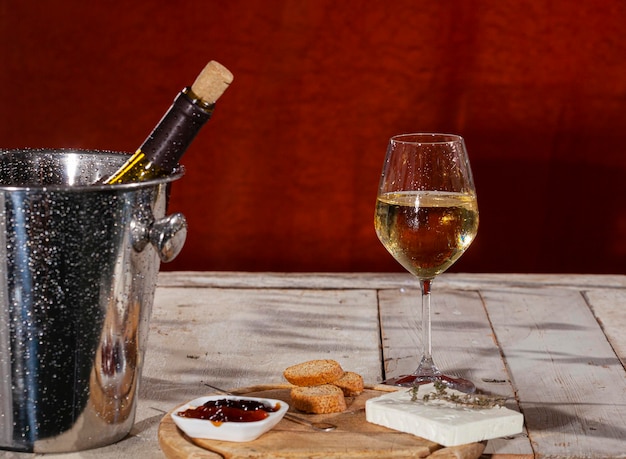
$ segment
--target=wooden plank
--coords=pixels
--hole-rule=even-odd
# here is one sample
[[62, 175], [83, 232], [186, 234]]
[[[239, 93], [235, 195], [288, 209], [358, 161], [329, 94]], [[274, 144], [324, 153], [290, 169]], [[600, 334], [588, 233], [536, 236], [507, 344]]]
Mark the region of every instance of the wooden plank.
[[376, 294], [372, 291], [256, 290], [188, 288], [178, 289], [169, 288], [157, 290], [154, 314], [152, 320], [144, 375], [148, 381], [142, 398], [157, 401], [156, 406], [166, 411], [174, 405], [207, 393], [202, 381], [227, 389], [258, 384], [283, 383], [282, 372], [289, 365], [313, 358], [332, 358], [338, 360], [346, 370], [360, 372], [367, 383], [375, 383], [381, 379], [381, 372]]
[[[517, 409], [512, 388], [506, 368], [503, 362], [479, 293], [474, 291], [458, 291], [445, 288], [439, 288], [434, 284], [432, 296], [433, 317], [432, 328], [433, 356], [440, 369], [444, 372], [472, 380], [480, 391], [512, 398], [509, 408]], [[384, 358], [386, 377], [392, 377], [413, 372], [417, 367], [422, 350], [421, 335], [421, 317], [420, 294], [418, 290], [399, 289], [379, 291], [380, 308]], [[525, 433], [509, 439], [495, 439], [488, 442], [485, 454], [512, 454], [527, 455], [533, 452]]]
[[590, 290], [585, 292], [585, 297], [595, 316], [601, 326], [611, 345], [625, 368], [626, 368], [626, 335], [624, 332], [626, 329], [626, 290], [613, 290], [604, 289], [600, 290]]
[[582, 288], [626, 289], [626, 275], [598, 275], [576, 274], [519, 274], [515, 273], [501, 274], [478, 274], [456, 273], [445, 273], [436, 280], [441, 281], [452, 287], [459, 289], [466, 288], [473, 289], [510, 287], [519, 288], [533, 288], [556, 287], [573, 289], [578, 291]]
[[626, 449], [626, 375], [624, 370], [587, 305], [581, 293], [574, 290], [558, 288], [528, 289], [495, 288], [480, 290], [512, 377], [535, 453], [538, 457], [622, 457]]
[[242, 272], [161, 272], [159, 276], [159, 287], [208, 287], [231, 288], [256, 288], [305, 289], [370, 289], [390, 287], [413, 287], [417, 284], [415, 278], [407, 273], [269, 273]]
[[[159, 276], [159, 287], [205, 287], [228, 288], [286, 288], [309, 289], [374, 289], [397, 288], [416, 288], [417, 282], [415, 278], [407, 273], [267, 273], [245, 272], [161, 272]], [[556, 286], [578, 289], [582, 287], [597, 288], [626, 288], [626, 276], [622, 275], [518, 274], [485, 274], [445, 273], [437, 278], [436, 283], [439, 288], [478, 289], [482, 287], [505, 286], [519, 287]]]

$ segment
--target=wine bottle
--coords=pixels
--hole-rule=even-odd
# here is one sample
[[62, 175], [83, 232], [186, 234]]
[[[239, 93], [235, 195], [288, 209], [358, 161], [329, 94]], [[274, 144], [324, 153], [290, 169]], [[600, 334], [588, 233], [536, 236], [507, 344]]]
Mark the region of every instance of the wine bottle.
[[143, 181], [169, 174], [176, 166], [180, 159], [204, 124], [209, 120], [215, 107], [215, 103], [228, 87], [233, 79], [232, 73], [216, 61], [210, 61], [196, 79], [192, 86], [184, 89], [178, 94], [172, 105], [148, 137], [136, 152], [112, 175], [99, 182], [106, 184], [114, 184]]

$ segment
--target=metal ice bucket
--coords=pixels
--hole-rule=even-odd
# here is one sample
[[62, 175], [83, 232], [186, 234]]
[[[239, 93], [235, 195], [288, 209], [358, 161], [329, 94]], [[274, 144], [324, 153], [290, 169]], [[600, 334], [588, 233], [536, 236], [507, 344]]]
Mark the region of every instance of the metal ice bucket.
[[89, 185], [115, 171], [129, 157], [123, 153], [70, 150], [0, 150], [0, 449], [40, 452], [69, 452], [110, 444], [125, 437], [133, 425], [149, 322], [160, 261], [169, 261], [179, 253], [186, 236], [186, 221], [180, 213], [165, 216], [168, 184], [182, 176], [182, 170], [162, 179], [141, 183], [117, 185]]

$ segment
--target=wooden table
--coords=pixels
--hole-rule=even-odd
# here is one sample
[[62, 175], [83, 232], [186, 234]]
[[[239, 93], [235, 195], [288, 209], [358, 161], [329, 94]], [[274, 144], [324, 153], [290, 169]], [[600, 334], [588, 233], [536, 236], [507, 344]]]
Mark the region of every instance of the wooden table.
[[[419, 292], [415, 281], [407, 274], [300, 274], [192, 273], [161, 273], [155, 300], [136, 422], [130, 437], [114, 445], [91, 451], [45, 457], [89, 458], [164, 457], [158, 446], [157, 430], [164, 413], [185, 401], [208, 392], [202, 381], [226, 388], [282, 383], [281, 371], [288, 365], [312, 358], [334, 358], [348, 370], [359, 371], [370, 385], [415, 369], [419, 353]], [[444, 274], [433, 284], [433, 342], [435, 359], [442, 369], [473, 380], [482, 391], [514, 397], [525, 418], [526, 432], [511, 438], [488, 441], [485, 453], [494, 457], [626, 457], [626, 276], [588, 275]], [[1, 457], [27, 457], [31, 455], [6, 452]]]

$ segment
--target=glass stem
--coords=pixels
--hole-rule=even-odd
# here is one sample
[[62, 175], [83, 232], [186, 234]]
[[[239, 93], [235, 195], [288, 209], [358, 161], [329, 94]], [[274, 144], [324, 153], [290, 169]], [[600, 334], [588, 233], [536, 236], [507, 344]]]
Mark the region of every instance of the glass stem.
[[435, 365], [432, 356], [432, 345], [431, 322], [431, 287], [432, 279], [420, 279], [422, 306], [422, 323], [423, 345], [423, 352], [421, 361], [419, 365], [417, 373], [426, 376], [439, 374], [439, 371]]

